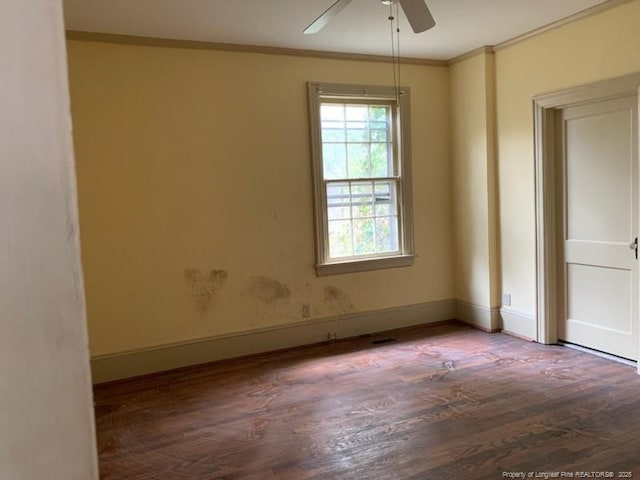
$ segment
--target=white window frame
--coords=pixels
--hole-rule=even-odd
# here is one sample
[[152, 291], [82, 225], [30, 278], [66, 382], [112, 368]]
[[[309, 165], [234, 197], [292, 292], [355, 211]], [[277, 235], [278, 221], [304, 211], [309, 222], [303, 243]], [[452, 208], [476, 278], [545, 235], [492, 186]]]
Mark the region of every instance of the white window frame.
[[[413, 214], [412, 203], [410, 112], [410, 91], [408, 87], [401, 87], [398, 92], [395, 87], [381, 86], [365, 86], [308, 82], [308, 95], [310, 119], [316, 236], [316, 271], [318, 276], [411, 266], [414, 262]], [[399, 253], [351, 257], [344, 259], [331, 259], [329, 253], [327, 199], [323, 166], [320, 109], [322, 99], [352, 101], [360, 102], [393, 101], [394, 160], [397, 170], [396, 181], [397, 189]]]

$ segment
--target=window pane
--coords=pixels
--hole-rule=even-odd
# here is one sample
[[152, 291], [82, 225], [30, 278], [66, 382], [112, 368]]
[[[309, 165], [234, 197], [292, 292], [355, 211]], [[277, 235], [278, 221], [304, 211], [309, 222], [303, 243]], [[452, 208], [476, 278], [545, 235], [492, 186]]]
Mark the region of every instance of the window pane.
[[376, 238], [376, 250], [379, 252], [391, 252], [398, 251], [398, 220], [396, 216], [391, 217], [375, 218]]
[[360, 219], [358, 220], [353, 220], [353, 244], [354, 254], [368, 254], [375, 253], [376, 247], [374, 233], [374, 219]]
[[372, 121], [369, 126], [370, 130], [370, 141], [375, 142], [386, 142], [390, 139], [389, 124], [386, 122], [380, 122]]
[[371, 170], [369, 156], [369, 144], [363, 143], [358, 143], [354, 144], [347, 144], [348, 168], [348, 178], [367, 178], [371, 177]]
[[372, 167], [372, 177], [385, 177], [394, 175], [393, 168], [388, 149], [388, 144], [384, 143], [372, 143], [370, 146], [370, 155]]
[[345, 121], [344, 112], [344, 105], [340, 104], [321, 104], [320, 110], [321, 116], [322, 121], [328, 120], [339, 121]]
[[327, 198], [328, 216], [329, 220], [340, 219], [351, 219], [351, 205], [350, 188], [348, 183], [334, 183], [327, 185]]
[[328, 207], [328, 219], [331, 220], [350, 219], [350, 209], [347, 205], [347, 207]]
[[381, 121], [375, 121], [371, 118], [370, 124], [370, 128], [372, 129], [388, 131], [389, 127], [389, 123], [385, 121], [379, 122]]
[[388, 138], [387, 135], [387, 130], [385, 129], [377, 129], [371, 128], [370, 133], [370, 141], [373, 142], [386, 142]]
[[374, 216], [374, 210], [372, 205], [370, 203], [366, 204], [357, 204], [352, 207], [353, 218], [370, 218]]
[[330, 143], [326, 143], [322, 145], [323, 165], [323, 173], [325, 179], [338, 179], [347, 177], [346, 158], [345, 144], [341, 143], [332, 144]]
[[356, 122], [351, 123], [347, 123], [347, 142], [369, 142], [369, 131], [366, 123]]
[[365, 217], [369, 217], [373, 216], [373, 185], [370, 183], [357, 183], [353, 182], [351, 186], [352, 215], [354, 218]]
[[344, 127], [344, 122], [322, 121], [322, 142], [345, 142], [346, 139]]
[[397, 215], [397, 197], [395, 183], [390, 181], [388, 182], [375, 182], [375, 215], [380, 216]]
[[337, 221], [329, 221], [328, 229], [329, 239], [329, 245], [330, 257], [333, 258], [344, 257], [353, 255], [352, 244], [352, 234], [351, 221], [347, 220], [346, 221], [341, 220]]
[[369, 109], [369, 116], [371, 121], [380, 121], [387, 122], [387, 117], [388, 107], [380, 106], [370, 106]]
[[366, 122], [368, 119], [368, 111], [369, 107], [366, 105], [346, 105], [346, 117], [347, 121], [355, 121]]

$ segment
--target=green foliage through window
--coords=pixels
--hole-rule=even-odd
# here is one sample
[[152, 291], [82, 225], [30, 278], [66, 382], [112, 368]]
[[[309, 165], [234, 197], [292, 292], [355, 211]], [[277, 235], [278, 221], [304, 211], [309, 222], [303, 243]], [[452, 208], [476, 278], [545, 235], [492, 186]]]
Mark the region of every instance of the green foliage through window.
[[389, 253], [396, 253], [400, 250], [399, 227], [397, 166], [394, 157], [393, 132], [392, 128], [393, 108], [391, 103], [370, 104], [356, 103], [337, 103], [332, 101], [320, 103], [323, 180], [326, 188], [329, 252], [330, 258], [366, 256]]

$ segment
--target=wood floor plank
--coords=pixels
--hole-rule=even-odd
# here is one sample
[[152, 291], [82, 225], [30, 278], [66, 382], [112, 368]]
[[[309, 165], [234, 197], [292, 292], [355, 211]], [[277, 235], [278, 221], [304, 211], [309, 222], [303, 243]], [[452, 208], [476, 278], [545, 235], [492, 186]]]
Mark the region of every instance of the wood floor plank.
[[263, 479], [302, 480], [341, 479], [500, 479], [507, 472], [605, 472], [632, 471], [637, 479], [640, 475], [640, 379], [634, 368], [563, 347], [539, 345], [501, 334], [489, 334], [455, 323], [385, 333], [396, 341], [375, 345], [369, 337], [238, 359], [95, 387], [97, 433], [102, 480], [192, 479], [197, 480]]

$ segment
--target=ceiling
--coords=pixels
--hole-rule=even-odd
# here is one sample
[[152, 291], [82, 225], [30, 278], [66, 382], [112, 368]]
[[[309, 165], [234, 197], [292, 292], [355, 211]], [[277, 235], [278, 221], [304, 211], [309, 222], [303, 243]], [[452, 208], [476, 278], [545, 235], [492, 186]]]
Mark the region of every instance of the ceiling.
[[[382, 5], [379, 0], [354, 0], [319, 33], [305, 36], [302, 32], [307, 25], [332, 4], [334, 0], [64, 0], [66, 26], [67, 30], [130, 35], [173, 39], [363, 54], [389, 55], [391, 46], [388, 6]], [[606, 0], [426, 0], [437, 23], [435, 28], [420, 34], [414, 34], [401, 12], [400, 37], [401, 56], [406, 57], [447, 60], [485, 45], [494, 45], [606, 2]]]

